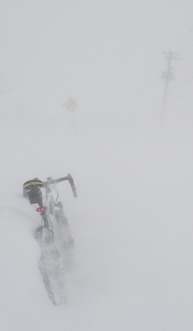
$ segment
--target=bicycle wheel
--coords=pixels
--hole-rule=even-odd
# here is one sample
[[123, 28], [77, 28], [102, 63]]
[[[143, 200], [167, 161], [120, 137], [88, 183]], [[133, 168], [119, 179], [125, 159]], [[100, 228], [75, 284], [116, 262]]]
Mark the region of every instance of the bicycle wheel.
[[74, 241], [72, 237], [68, 223], [67, 218], [66, 218], [62, 208], [58, 211], [55, 211], [55, 219], [56, 221], [55, 226], [56, 246], [60, 254], [61, 263], [63, 271], [66, 275], [71, 271], [73, 270], [74, 266], [73, 249], [74, 251]]
[[39, 262], [39, 267], [45, 287], [48, 296], [52, 302], [56, 305], [62, 304], [66, 302], [65, 287], [65, 281], [60, 263], [59, 257], [59, 253], [54, 244], [52, 235], [46, 227], [42, 226], [37, 229], [36, 233], [36, 237], [40, 245], [41, 250], [41, 254]]

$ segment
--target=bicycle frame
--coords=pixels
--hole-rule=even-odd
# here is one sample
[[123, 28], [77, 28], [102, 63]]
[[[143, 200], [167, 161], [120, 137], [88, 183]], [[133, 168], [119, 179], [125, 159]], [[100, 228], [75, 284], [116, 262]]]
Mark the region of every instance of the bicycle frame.
[[[56, 184], [62, 181], [68, 180], [71, 186], [74, 197], [77, 197], [76, 188], [75, 188], [73, 180], [70, 174], [69, 174], [65, 177], [60, 178], [53, 181], [52, 177], [49, 177], [46, 182], [45, 181], [43, 187], [45, 190], [45, 197], [42, 204], [35, 210], [41, 214], [42, 218], [42, 222], [43, 221], [41, 225], [46, 227], [50, 230], [53, 230], [53, 226], [51, 221], [49, 217], [54, 216], [54, 209], [56, 209], [58, 202], [59, 193], [57, 188], [55, 184]], [[55, 199], [53, 196], [53, 192], [55, 189], [56, 195]], [[58, 208], [59, 210], [59, 205]]]
[[[54, 214], [54, 209], [56, 202], [58, 198], [58, 190], [57, 193], [57, 198], [54, 200], [52, 192], [52, 189], [48, 186], [47, 185], [45, 193], [45, 197], [42, 205], [37, 208], [36, 211], [39, 212], [42, 218], [41, 225], [46, 227], [50, 230], [53, 230], [52, 221], [51, 223], [50, 216]], [[53, 183], [52, 186], [54, 186]], [[54, 188], [56, 189], [55, 186]]]

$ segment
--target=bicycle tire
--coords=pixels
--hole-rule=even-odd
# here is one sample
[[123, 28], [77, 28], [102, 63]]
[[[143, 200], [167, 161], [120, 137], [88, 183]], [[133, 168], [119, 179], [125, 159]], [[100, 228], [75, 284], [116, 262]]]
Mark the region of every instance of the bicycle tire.
[[55, 243], [56, 241], [57, 248], [60, 253], [60, 256], [62, 268], [64, 273], [67, 274], [73, 270], [74, 268], [74, 259], [73, 255], [74, 247], [74, 241], [71, 234], [67, 219], [62, 208], [61, 207], [59, 211], [55, 211], [55, 221], [56, 219], [55, 226], [55, 232], [56, 238]]
[[39, 263], [39, 268], [43, 281], [48, 296], [54, 305], [60, 305], [66, 303], [65, 285], [65, 281], [63, 272], [60, 264], [59, 257], [59, 253], [54, 244], [52, 235], [46, 227], [42, 226], [36, 230], [36, 238], [39, 244], [41, 249], [41, 253]]

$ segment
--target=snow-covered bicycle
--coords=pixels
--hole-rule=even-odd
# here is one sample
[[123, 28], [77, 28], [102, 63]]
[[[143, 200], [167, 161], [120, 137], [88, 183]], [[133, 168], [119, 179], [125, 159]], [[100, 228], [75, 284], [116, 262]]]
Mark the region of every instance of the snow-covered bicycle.
[[[59, 198], [59, 194], [56, 186], [59, 182], [67, 180], [70, 183], [74, 197], [77, 197], [76, 189], [71, 175], [69, 174], [65, 177], [56, 179], [48, 178], [47, 181], [43, 182], [36, 178], [25, 183], [23, 187], [24, 191], [24, 195], [28, 197], [31, 204], [38, 204], [37, 212], [41, 215], [41, 223], [35, 232], [35, 237], [39, 244], [41, 249], [41, 254], [39, 263], [39, 267], [48, 296], [55, 305], [59, 305], [66, 302], [66, 293], [65, 289], [66, 281], [68, 275], [73, 266], [73, 254], [74, 242], [72, 237], [67, 219], [65, 215], [62, 202], [58, 200]], [[43, 198], [42, 191], [45, 193]]]

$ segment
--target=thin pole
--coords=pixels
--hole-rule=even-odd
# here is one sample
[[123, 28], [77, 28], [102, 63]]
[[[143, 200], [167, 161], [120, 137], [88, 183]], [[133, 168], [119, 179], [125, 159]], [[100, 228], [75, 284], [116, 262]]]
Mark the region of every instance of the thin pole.
[[165, 83], [164, 88], [163, 99], [161, 117], [161, 123], [163, 124], [165, 118], [165, 114], [167, 102], [168, 93], [169, 85], [170, 81], [174, 80], [174, 73], [173, 75], [171, 64], [172, 64], [172, 60], [176, 60], [179, 59], [179, 54], [175, 54], [171, 52], [166, 52], [165, 55], [165, 57], [167, 61], [167, 68], [165, 72], [164, 71], [162, 75], [162, 79], [164, 79]]

